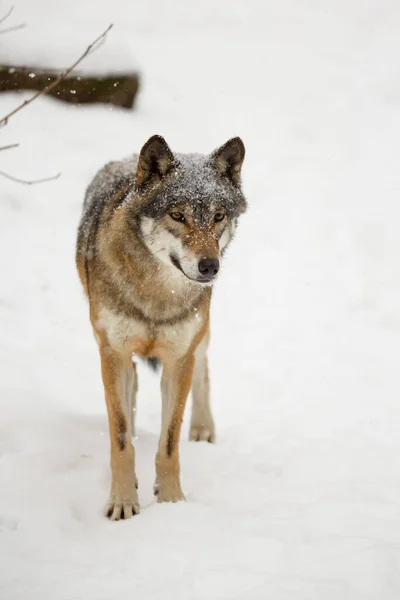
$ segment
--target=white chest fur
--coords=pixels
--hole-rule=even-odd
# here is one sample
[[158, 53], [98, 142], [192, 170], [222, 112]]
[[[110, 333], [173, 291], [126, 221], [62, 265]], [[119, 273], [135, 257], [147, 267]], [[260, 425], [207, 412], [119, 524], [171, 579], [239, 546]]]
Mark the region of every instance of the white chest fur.
[[165, 352], [173, 354], [178, 358], [185, 355], [189, 349], [196, 335], [202, 327], [202, 316], [197, 309], [193, 309], [193, 315], [175, 324], [160, 326], [154, 329], [139, 321], [114, 312], [106, 308], [102, 308], [95, 324], [96, 330], [105, 332], [110, 347], [117, 352], [131, 352], [143, 356], [155, 356], [161, 358]]

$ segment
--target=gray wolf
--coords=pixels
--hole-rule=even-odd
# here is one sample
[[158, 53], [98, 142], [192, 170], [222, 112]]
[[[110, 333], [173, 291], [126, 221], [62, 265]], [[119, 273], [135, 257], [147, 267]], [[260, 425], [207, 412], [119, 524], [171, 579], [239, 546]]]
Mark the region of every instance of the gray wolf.
[[98, 172], [87, 190], [77, 238], [76, 263], [80, 279], [89, 302], [90, 319], [99, 349], [109, 423], [111, 450], [111, 490], [105, 513], [111, 520], [126, 519], [139, 512], [139, 506], [135, 468], [135, 452], [132, 442], [138, 382], [134, 355], [162, 365], [161, 391], [162, 399], [162, 427], [156, 459], [156, 477], [154, 490], [159, 502], [175, 502], [184, 499], [180, 483], [179, 450], [180, 430], [187, 397], [192, 388], [193, 402], [189, 439], [215, 442], [215, 430], [210, 408], [207, 351], [210, 332], [209, 316], [212, 285], [218, 273], [221, 259], [234, 234], [239, 216], [247, 209], [240, 178], [245, 149], [241, 138], [233, 138], [209, 155], [173, 153], [162, 136], [153, 136], [144, 145], [139, 156], [108, 164]]

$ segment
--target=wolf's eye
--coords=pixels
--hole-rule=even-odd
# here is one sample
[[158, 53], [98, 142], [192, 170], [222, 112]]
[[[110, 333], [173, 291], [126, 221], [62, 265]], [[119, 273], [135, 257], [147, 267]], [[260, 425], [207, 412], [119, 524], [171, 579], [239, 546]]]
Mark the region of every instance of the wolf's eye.
[[179, 212], [173, 212], [169, 213], [171, 218], [176, 221], [184, 222], [185, 221], [185, 217], [184, 217], [183, 213]]
[[214, 221], [217, 223], [223, 221], [225, 217], [225, 213], [220, 211], [220, 212], [215, 213], [214, 217]]

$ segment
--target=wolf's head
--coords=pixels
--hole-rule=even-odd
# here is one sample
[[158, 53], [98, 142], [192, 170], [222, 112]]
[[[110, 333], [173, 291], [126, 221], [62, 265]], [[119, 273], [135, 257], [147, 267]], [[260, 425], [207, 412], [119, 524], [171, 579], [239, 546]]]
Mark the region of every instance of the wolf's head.
[[240, 173], [245, 154], [243, 142], [237, 137], [232, 139], [208, 156], [193, 154], [173, 154], [162, 136], [153, 136], [144, 144], [139, 157], [136, 178], [137, 193], [142, 197], [139, 225], [139, 231], [144, 243], [153, 255], [197, 284], [210, 284], [218, 273], [223, 252], [233, 237], [239, 215], [246, 210], [246, 202], [240, 187]]

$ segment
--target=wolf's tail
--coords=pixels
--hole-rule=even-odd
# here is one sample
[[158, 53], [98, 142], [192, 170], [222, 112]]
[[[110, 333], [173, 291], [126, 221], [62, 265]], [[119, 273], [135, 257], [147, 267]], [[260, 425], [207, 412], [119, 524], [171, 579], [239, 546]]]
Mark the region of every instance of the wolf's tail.
[[161, 362], [158, 358], [152, 357], [145, 359], [147, 364], [154, 372], [158, 372], [161, 366]]

